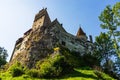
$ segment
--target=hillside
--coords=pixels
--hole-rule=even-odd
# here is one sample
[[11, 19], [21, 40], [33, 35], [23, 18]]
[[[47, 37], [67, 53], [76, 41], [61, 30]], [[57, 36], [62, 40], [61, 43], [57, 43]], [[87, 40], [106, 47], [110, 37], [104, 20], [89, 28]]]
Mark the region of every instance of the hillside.
[[[56, 48], [53, 50], [57, 50], [57, 51], [57, 53], [52, 54], [48, 56], [41, 61], [36, 62], [35, 68], [30, 69], [24, 66], [18, 62], [14, 63], [13, 65], [8, 68], [6, 72], [1, 70], [1, 74], [0, 76], [1, 80], [37, 80], [44, 79], [42, 80], [49, 79], [54, 79], [71, 80], [95, 80], [99, 79], [106, 80], [116, 80], [112, 78], [103, 72], [99, 72], [102, 70], [94, 69], [87, 66], [95, 64], [95, 60], [93, 64], [93, 62], [94, 58], [91, 58], [90, 61], [86, 55], [81, 58], [78, 53], [72, 52], [71, 52], [67, 49], [62, 47], [60, 48]], [[62, 50], [58, 51], [59, 49], [60, 49]], [[87, 57], [87, 61], [86, 58], [86, 57]], [[92, 59], [92, 63], [91, 61]]]
[[[116, 80], [112, 78], [107, 75], [108, 74], [101, 73], [101, 78], [100, 76], [98, 77], [95, 73], [94, 74], [95, 70], [87, 70], [87, 67], [86, 69], [80, 68], [75, 68], [74, 71], [73, 71], [70, 73], [62, 77], [58, 78], [51, 78], [52, 80], [54, 79], [58, 79], [62, 80], [60, 79], [65, 80], [95, 80], [100, 79], [104, 80], [102, 79], [107, 80]], [[40, 80], [42, 79], [37, 78], [34, 78], [27, 75], [23, 75], [18, 77], [12, 77], [10, 73], [8, 72], [4, 73], [1, 73], [0, 78], [2, 80]], [[46, 80], [47, 79], [43, 79], [42, 80]]]

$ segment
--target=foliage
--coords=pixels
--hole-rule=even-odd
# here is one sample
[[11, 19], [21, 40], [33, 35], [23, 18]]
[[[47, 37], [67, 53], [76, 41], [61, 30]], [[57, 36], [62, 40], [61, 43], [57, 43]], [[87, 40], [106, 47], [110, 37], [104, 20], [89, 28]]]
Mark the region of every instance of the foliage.
[[101, 61], [104, 59], [106, 60], [106, 63], [108, 61], [110, 56], [115, 53], [113, 46], [113, 41], [111, 40], [109, 35], [105, 33], [100, 32], [102, 33], [100, 35], [96, 37], [96, 42], [95, 43], [96, 47], [95, 54], [96, 52], [95, 57], [96, 55], [100, 62]]
[[118, 56], [116, 60], [113, 64], [113, 67], [114, 65], [113, 70], [113, 71], [115, 71], [110, 74], [116, 78], [120, 79], [120, 58]]
[[37, 78], [33, 78], [27, 75], [24, 75], [24, 74], [20, 76], [14, 77], [12, 77], [10, 73], [6, 72], [5, 73], [1, 73], [0, 77], [1, 77], [2, 80], [41, 80]]
[[6, 59], [8, 55], [7, 52], [7, 50], [3, 49], [5, 48], [0, 47], [0, 67], [5, 64], [6, 64]]
[[10, 72], [13, 77], [20, 76], [23, 74], [24, 74], [24, 67], [18, 62], [16, 62], [16, 63], [12, 65], [9, 69]]
[[58, 47], [54, 48], [54, 51], [59, 51], [60, 49], [61, 48]]
[[[119, 31], [120, 27], [119, 29], [120, 25], [120, 2], [118, 2], [113, 6], [109, 6], [111, 5], [106, 6], [106, 7], [103, 11], [99, 17], [99, 18], [102, 23], [101, 22], [101, 27], [102, 29], [106, 29], [107, 31], [107, 33], [105, 33], [109, 36], [109, 40], [112, 40], [110, 41], [104, 41], [107, 39], [103, 38], [104, 40], [103, 44], [104, 43], [106, 47], [107, 52], [108, 51], [109, 51], [106, 56], [102, 56], [105, 58], [106, 58], [106, 63], [104, 64], [105, 70], [104, 68], [105, 72], [109, 73], [109, 74], [114, 76], [115, 74], [117, 78], [117, 76], [119, 71], [119, 68], [118, 68], [120, 65], [119, 63], [115, 62], [115, 59], [114, 62], [110, 56], [112, 53], [112, 56], [117, 57], [118, 57], [117, 60], [119, 60], [120, 56], [120, 29]], [[102, 46], [102, 49], [97, 52], [102, 51], [99, 53], [101, 54], [101, 52], [103, 53], [103, 51], [104, 46]], [[112, 43], [111, 45], [107, 45], [106, 42], [109, 44], [109, 42], [113, 42]], [[101, 46], [101, 44], [98, 45]], [[108, 57], [108, 58], [106, 57], [107, 55]], [[111, 47], [112, 49], [109, 48]], [[117, 56], [116, 54], [117, 52]]]
[[102, 72], [98, 71], [94, 71], [95, 74], [97, 75], [98, 79], [107, 80], [115, 80], [113, 78], [109, 76]]
[[26, 74], [30, 76], [31, 77], [39, 77], [39, 71], [35, 69], [31, 69], [27, 71], [26, 70]]
[[81, 70], [92, 70], [92, 68], [88, 66], [83, 66], [85, 67], [80, 67]]
[[106, 7], [99, 17], [99, 18], [102, 23], [101, 24], [101, 28], [103, 29], [107, 29], [108, 31], [107, 32], [111, 39], [113, 39], [114, 43], [114, 48], [116, 49], [116, 53], [120, 56], [119, 44], [120, 40], [120, 33], [119, 29], [120, 25], [120, 2], [117, 3], [112, 7], [109, 5]]
[[20, 76], [24, 73], [22, 69], [18, 67], [14, 68], [13, 68], [11, 72], [11, 73], [13, 77]]
[[43, 61], [41, 62], [39, 61], [36, 65], [36, 67], [39, 71], [39, 76], [42, 77], [46, 77], [47, 78], [52, 77], [56, 77], [61, 76], [61, 75], [66, 73], [69, 68], [69, 65], [65, 62], [64, 58], [65, 57], [59, 54], [54, 54], [50, 56]]
[[[91, 70], [86, 70], [84, 69], [83, 71], [83, 68], [76, 68], [71, 72], [69, 72], [69, 73], [58, 78], [48, 78], [51, 80], [99, 80], [98, 76], [94, 73], [94, 70], [90, 69]], [[31, 77], [25, 74], [26, 75], [23, 74], [22, 76], [14, 77], [11, 76], [10, 73], [4, 72], [6, 73], [1, 73], [0, 78], [3, 80], [47, 80], [45, 77], [44, 79], [42, 78], [43, 79], [39, 78]], [[103, 76], [104, 80], [106, 77], [108, 79], [109, 77], [109, 80], [116, 80], [107, 75], [103, 73], [101, 74], [105, 76]]]
[[100, 35], [96, 37], [96, 43], [95, 41], [96, 48], [95, 53], [97, 54], [95, 54], [98, 59], [99, 59], [100, 63], [100, 65], [104, 71], [105, 72], [109, 74], [110, 75], [112, 74], [110, 73], [115, 71], [113, 71], [114, 65], [113, 66], [114, 63], [112, 59], [112, 56], [115, 55], [115, 50], [113, 46], [114, 43], [111, 39], [109, 35], [105, 33], [101, 33]]
[[120, 8], [120, 2], [117, 2], [113, 7], [113, 11], [115, 15], [115, 16], [120, 18], [120, 10], [119, 12]]
[[[99, 80], [100, 79], [100, 80], [104, 80], [105, 79], [105, 80], [115, 80], [109, 76], [101, 72], [100, 73], [102, 74], [102, 78], [100, 78], [95, 74], [95, 71], [91, 69], [90, 70], [86, 70], [82, 68], [75, 68], [74, 71], [72, 71], [72, 72], [64, 76], [62, 79], [64, 78], [65, 80]], [[102, 79], [102, 78], [104, 78]]]
[[84, 54], [81, 58], [83, 61], [82, 66], [86, 66], [93, 67], [94, 65], [98, 65], [99, 67], [99, 62], [97, 58], [93, 55], [89, 54]]
[[64, 55], [65, 60], [72, 68], [75, 67], [73, 68], [78, 67], [79, 67], [83, 65], [84, 61], [81, 56], [80, 53], [73, 51], [72, 52], [68, 49], [64, 47], [60, 47], [60, 52], [63, 56]]
[[[64, 54], [65, 60], [72, 68], [75, 67], [73, 68], [82, 67], [88, 66], [91, 67], [94, 65], [99, 65], [99, 61], [97, 59], [94, 55], [88, 53], [81, 56], [81, 54], [77, 52], [73, 51], [72, 52], [66, 48], [62, 47], [60, 49], [62, 50], [60, 52], [63, 56]], [[94, 63], [93, 64], [93, 62], [94, 62]]]
[[54, 66], [51, 66], [53, 65], [49, 62], [46, 61], [44, 62], [40, 65], [40, 76], [43, 77], [50, 77], [55, 75], [55, 70], [56, 70]]

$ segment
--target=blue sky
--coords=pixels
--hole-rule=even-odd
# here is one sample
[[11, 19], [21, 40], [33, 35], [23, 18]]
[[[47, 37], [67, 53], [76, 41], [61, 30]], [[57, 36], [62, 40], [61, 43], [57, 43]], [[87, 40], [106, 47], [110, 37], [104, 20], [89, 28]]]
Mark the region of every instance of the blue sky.
[[105, 7], [105, 6], [109, 4], [112, 5], [120, 1], [120, 0], [82, 0], [1, 0], [0, 3], [0, 45], [1, 47], [5, 47], [5, 49], [7, 49], [9, 56], [7, 60], [9, 60], [13, 50], [15, 42], [19, 37], [22, 37], [24, 32], [25, 32], [32, 27], [33, 22], [35, 14], [36, 14], [43, 8], [47, 8], [49, 15], [52, 21], [56, 18], [57, 18], [59, 22], [63, 24], [63, 26], [67, 32], [72, 33], [70, 34], [76, 35], [76, 31], [77, 32], [80, 24], [86, 34], [88, 35], [92, 35], [93, 37], [98, 36], [101, 31], [104, 31], [99, 27], [100, 23], [98, 17]]

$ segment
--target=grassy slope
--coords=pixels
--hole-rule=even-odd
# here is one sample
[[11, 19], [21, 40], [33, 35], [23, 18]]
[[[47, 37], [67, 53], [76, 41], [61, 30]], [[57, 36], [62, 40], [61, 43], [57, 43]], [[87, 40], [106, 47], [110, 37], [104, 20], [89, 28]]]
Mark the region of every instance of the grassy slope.
[[[62, 79], [63, 80], [98, 80], [98, 77], [94, 74], [94, 70], [84, 70], [77, 68], [79, 69], [76, 69], [72, 72], [68, 74], [63, 77], [60, 78], [60, 80]], [[23, 75], [19, 77], [14, 77], [14, 78], [7, 72], [5, 73], [0, 73], [0, 78], [2, 78], [2, 80], [41, 80], [41, 79], [36, 78], [32, 78], [27, 75]], [[102, 75], [103, 75], [105, 79], [106, 77], [106, 80], [114, 80], [114, 79], [103, 73]], [[42, 80], [46, 80], [47, 79], [42, 79]], [[52, 80], [52, 79], [51, 78], [51, 80]]]
[[76, 70], [71, 73], [65, 76], [64, 79], [71, 80], [93, 80], [97, 79], [97, 76], [95, 75], [93, 70], [87, 70], [75, 69]]
[[[63, 78], [66, 80], [98, 80], [99, 79], [95, 73], [94, 74], [94, 70], [85, 70], [79, 69], [75, 69], [75, 71], [71, 72], [73, 73], [68, 74]], [[106, 74], [102, 73], [102, 75], [104, 78], [104, 80], [115, 80]], [[101, 78], [100, 80], [102, 80]]]

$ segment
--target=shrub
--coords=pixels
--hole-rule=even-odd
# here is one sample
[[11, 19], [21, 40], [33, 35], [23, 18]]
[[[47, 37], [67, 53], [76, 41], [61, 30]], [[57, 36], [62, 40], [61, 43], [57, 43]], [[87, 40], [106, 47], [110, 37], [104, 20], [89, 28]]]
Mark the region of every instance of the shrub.
[[50, 66], [52, 65], [50, 64], [46, 62], [41, 65], [40, 74], [41, 77], [46, 77], [47, 78], [55, 76], [54, 74], [55, 70], [56, 70], [54, 66]]
[[20, 76], [23, 74], [24, 74], [24, 67], [18, 62], [17, 62], [11, 66], [8, 70], [9, 70], [13, 77]]
[[23, 71], [20, 67], [15, 67], [17, 68], [13, 68], [11, 71], [12, 76], [15, 77], [20, 76], [25, 73]]
[[39, 73], [40, 77], [45, 77], [46, 78], [53, 77], [57, 77], [63, 75], [67, 70], [68, 69], [69, 69], [68, 65], [65, 61], [64, 58], [65, 57], [59, 54], [53, 54], [47, 58], [43, 61], [41, 62], [39, 61], [36, 65], [37, 69], [41, 69], [39, 70], [40, 72]]
[[99, 62], [97, 58], [92, 55], [88, 54], [84, 54], [81, 58], [83, 60], [83, 64], [81, 65], [86, 66], [93, 67], [93, 65], [99, 65]]
[[98, 79], [107, 80], [115, 80], [109, 76], [108, 75], [104, 73], [99, 71], [97, 71], [93, 72], [97, 75]]
[[61, 46], [61, 51], [60, 51], [63, 56], [64, 54], [65, 59], [65, 63], [66, 62], [72, 67], [80, 67], [81, 61], [80, 57], [80, 53], [76, 52], [73, 51], [72, 53], [69, 49], [62, 47]]
[[56, 63], [60, 63], [58, 58], [57, 55], [56, 56], [55, 54], [53, 59], [52, 56], [48, 59], [43, 62], [40, 66], [40, 75], [43, 77], [49, 77], [47, 78], [51, 77], [54, 77], [59, 76], [62, 71], [61, 66]]
[[83, 70], [90, 70], [92, 69], [88, 66], [85, 66], [80, 68]]
[[32, 70], [29, 70], [25, 73], [28, 75], [32, 77], [39, 77], [39, 71], [35, 69], [30, 69]]

